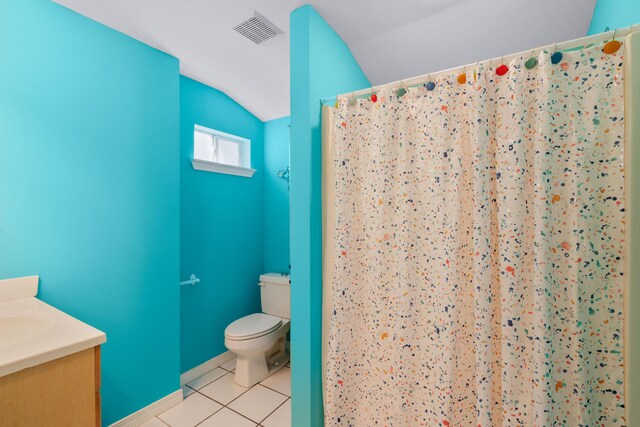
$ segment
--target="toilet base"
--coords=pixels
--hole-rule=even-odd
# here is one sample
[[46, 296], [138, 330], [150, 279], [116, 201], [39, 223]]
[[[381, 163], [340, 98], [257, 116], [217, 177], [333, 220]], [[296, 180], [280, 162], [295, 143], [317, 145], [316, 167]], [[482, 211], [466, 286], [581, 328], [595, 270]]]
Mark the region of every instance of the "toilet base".
[[248, 357], [244, 357], [238, 356], [236, 364], [236, 369], [234, 379], [235, 383], [243, 387], [249, 388], [272, 375], [284, 367], [289, 360], [289, 354], [283, 353], [271, 364], [267, 364], [264, 358], [252, 359]]
[[269, 336], [262, 337], [252, 340], [233, 342], [225, 339], [225, 344], [229, 350], [235, 353], [237, 357], [234, 381], [237, 385], [248, 388], [258, 383], [281, 369], [289, 360], [289, 355], [286, 349], [286, 335], [289, 329], [289, 324], [287, 321], [283, 326]]

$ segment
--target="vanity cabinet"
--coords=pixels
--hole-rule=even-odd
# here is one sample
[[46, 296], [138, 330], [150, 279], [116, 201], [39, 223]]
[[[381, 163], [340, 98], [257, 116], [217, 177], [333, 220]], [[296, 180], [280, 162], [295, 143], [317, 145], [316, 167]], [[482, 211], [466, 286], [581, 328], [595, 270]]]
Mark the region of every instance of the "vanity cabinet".
[[55, 427], [77, 427], [100, 426], [100, 346], [96, 346], [4, 376], [0, 378], [0, 425], [4, 427], [34, 427], [38, 426]]

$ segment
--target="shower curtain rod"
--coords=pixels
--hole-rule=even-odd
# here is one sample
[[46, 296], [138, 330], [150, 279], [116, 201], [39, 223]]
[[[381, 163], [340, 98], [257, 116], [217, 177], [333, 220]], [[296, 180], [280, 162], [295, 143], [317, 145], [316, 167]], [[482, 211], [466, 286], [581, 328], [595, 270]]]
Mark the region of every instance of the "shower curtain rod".
[[435, 76], [452, 73], [458, 71], [473, 70], [477, 65], [490, 63], [508, 61], [515, 57], [534, 54], [546, 50], [565, 50], [601, 42], [610, 39], [627, 36], [629, 34], [640, 31], [640, 24], [635, 24], [623, 29], [618, 29], [559, 43], [556, 43], [536, 48], [491, 59], [452, 68], [409, 78], [381, 85], [341, 94], [330, 98], [321, 98], [321, 103], [327, 102], [331, 100], [347, 97], [357, 97], [370, 94], [383, 89], [415, 86], [426, 82]]

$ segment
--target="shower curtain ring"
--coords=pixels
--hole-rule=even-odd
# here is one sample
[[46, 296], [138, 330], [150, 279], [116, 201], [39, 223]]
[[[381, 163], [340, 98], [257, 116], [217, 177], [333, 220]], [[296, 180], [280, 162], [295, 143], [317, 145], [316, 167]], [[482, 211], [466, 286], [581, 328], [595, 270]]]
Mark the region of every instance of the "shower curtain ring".
[[459, 84], [465, 84], [467, 80], [466, 75], [466, 66], [464, 66], [462, 70], [462, 73], [458, 76], [457, 80]]
[[356, 92], [352, 92], [348, 102], [350, 106], [355, 106], [356, 104], [356, 98], [355, 100], [354, 93]]
[[504, 64], [504, 56], [502, 56], [500, 60], [500, 64], [497, 68], [496, 71], [496, 75], [501, 76], [505, 75], [508, 71], [509, 67], [508, 66]]
[[400, 81], [400, 86], [396, 91], [396, 96], [399, 98], [403, 96], [406, 92], [403, 86], [404, 86], [403, 80]]
[[428, 76], [428, 80], [425, 86], [428, 91], [433, 91], [435, 88], [435, 84], [431, 79], [431, 75], [429, 72]]
[[534, 49], [532, 49], [531, 52], [530, 57], [525, 63], [525, 68], [529, 70], [533, 68], [538, 64], [538, 60], [534, 57]]
[[607, 54], [612, 54], [618, 51], [623, 43], [617, 41], [616, 38], [615, 40], [616, 36], [617, 29], [614, 29], [612, 39], [606, 43], [603, 47], [602, 51]]
[[551, 63], [555, 65], [556, 64], [557, 64], [562, 60], [563, 56], [564, 55], [560, 52], [558, 52], [557, 45], [557, 43], [554, 43], [554, 52], [551, 56]]

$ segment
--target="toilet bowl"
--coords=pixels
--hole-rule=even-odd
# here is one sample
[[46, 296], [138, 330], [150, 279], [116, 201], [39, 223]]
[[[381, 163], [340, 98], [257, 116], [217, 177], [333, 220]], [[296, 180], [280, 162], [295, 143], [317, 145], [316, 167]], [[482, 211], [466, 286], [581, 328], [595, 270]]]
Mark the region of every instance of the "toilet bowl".
[[225, 331], [225, 345], [229, 350], [237, 355], [234, 383], [244, 387], [251, 387], [274, 373], [286, 364], [289, 359], [286, 349], [286, 337], [289, 330], [289, 320], [266, 314], [259, 313], [244, 317], [230, 324]]
[[262, 313], [256, 313], [245, 316], [229, 324], [225, 331], [225, 345], [229, 351], [235, 353], [237, 357], [234, 381], [239, 385], [245, 387], [251, 387], [274, 373], [284, 366], [289, 360], [286, 343], [287, 334], [290, 327], [289, 315], [290, 311], [290, 298], [289, 293], [290, 287], [289, 276], [275, 273], [260, 275]]

